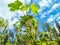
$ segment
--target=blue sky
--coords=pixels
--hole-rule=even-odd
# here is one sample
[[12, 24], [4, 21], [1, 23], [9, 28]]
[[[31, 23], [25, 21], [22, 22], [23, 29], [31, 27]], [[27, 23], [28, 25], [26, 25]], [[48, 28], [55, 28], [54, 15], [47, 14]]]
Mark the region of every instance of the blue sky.
[[[38, 15], [37, 15], [34, 17], [38, 20], [39, 24], [39, 29], [41, 29], [41, 23], [43, 22], [47, 22], [51, 24], [53, 27], [54, 25], [54, 21], [57, 20], [60, 24], [60, 0], [19, 0], [25, 4], [26, 3], [31, 4], [29, 3], [34, 3], [38, 5], [40, 8], [39, 12], [38, 10]], [[23, 14], [19, 11], [10, 12], [8, 6], [6, 6], [10, 3], [16, 1], [14, 0], [0, 0], [0, 17], [4, 17], [2, 18], [10, 20], [9, 21], [9, 25], [10, 29], [13, 29], [13, 24], [18, 21], [19, 17], [22, 15], [23, 17]]]

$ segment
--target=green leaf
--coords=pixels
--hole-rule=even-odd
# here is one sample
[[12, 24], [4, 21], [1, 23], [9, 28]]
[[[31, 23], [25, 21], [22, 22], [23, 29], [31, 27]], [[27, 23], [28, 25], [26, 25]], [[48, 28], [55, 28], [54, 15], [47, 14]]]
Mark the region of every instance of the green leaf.
[[11, 45], [10, 42], [9, 38], [8, 41], [7, 40], [6, 45]]
[[10, 11], [15, 11], [15, 8], [10, 8]]
[[39, 10], [39, 7], [35, 4], [31, 4], [30, 6], [31, 12], [34, 12], [32, 13], [37, 14], [37, 10]]
[[23, 11], [28, 10], [28, 5], [26, 4], [27, 5], [23, 5], [20, 9]]
[[8, 43], [7, 41], [6, 45], [10, 45], [9, 41]]
[[33, 17], [34, 25], [35, 26], [39, 25], [38, 24], [37, 20], [34, 18]]
[[14, 11], [19, 9], [20, 5], [21, 7], [23, 3], [17, 0], [18, 1], [16, 1], [13, 3], [8, 4], [8, 7], [10, 7], [10, 11]]
[[8, 7], [15, 7], [12, 5], [16, 5], [14, 3], [10, 3], [9, 5], [8, 3]]
[[0, 25], [1, 27], [4, 23], [4, 19], [0, 17]]
[[42, 45], [47, 45], [46, 42], [42, 42]]
[[0, 19], [0, 26], [4, 25], [3, 24], [3, 23]]

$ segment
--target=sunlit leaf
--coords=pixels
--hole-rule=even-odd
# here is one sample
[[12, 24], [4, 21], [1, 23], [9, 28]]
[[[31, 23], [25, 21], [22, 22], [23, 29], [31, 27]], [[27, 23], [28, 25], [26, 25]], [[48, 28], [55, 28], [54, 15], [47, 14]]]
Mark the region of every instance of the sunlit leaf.
[[39, 9], [39, 8], [36, 4], [32, 4], [30, 5], [31, 11], [32, 12], [35, 14], [39, 13], [37, 12]]
[[42, 42], [42, 45], [47, 45], [46, 42]]
[[36, 26], [37, 28], [38, 24], [38, 23], [36, 19], [35, 18], [31, 19], [33, 20], [34, 26]]
[[4, 23], [4, 19], [0, 17], [0, 25], [1, 27]]
[[9, 41], [8, 43], [7, 41], [6, 45], [10, 45]]
[[23, 3], [17, 0], [13, 3], [8, 4], [8, 7], [10, 7], [10, 11], [14, 11], [19, 9], [19, 8]]
[[26, 4], [27, 5], [23, 5], [20, 9], [20, 10], [25, 11], [26, 10], [27, 12], [28, 8], [28, 5]]

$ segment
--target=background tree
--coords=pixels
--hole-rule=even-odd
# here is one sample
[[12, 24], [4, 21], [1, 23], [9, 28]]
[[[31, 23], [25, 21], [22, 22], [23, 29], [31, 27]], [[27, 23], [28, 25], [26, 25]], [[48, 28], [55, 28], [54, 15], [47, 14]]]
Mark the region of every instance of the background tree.
[[9, 36], [8, 29], [8, 20], [3, 19], [5, 18], [0, 17], [0, 45], [6, 45], [6, 44], [8, 41], [8, 34]]

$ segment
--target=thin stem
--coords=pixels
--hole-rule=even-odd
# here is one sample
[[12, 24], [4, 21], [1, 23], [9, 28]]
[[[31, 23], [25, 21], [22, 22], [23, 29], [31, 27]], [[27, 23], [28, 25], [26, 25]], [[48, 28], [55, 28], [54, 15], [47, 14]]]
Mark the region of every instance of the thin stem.
[[25, 15], [22, 10], [19, 11], [21, 11], [23, 15]]

